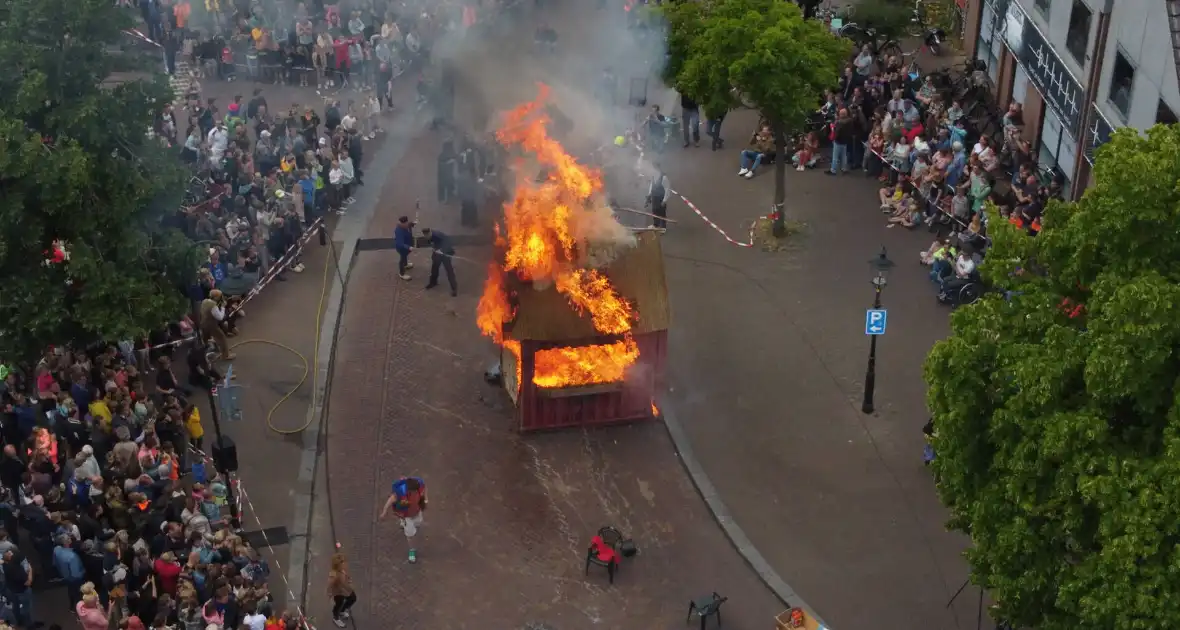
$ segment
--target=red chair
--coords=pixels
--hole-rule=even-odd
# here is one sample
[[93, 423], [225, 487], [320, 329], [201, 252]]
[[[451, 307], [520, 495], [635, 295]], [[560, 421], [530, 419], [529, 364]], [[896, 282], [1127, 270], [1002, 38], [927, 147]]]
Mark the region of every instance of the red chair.
[[607, 570], [609, 582], [613, 585], [614, 576], [619, 566], [619, 554], [617, 550], [605, 541], [601, 535], [595, 535], [591, 540], [590, 544], [587, 551], [584, 574], [588, 575], [589, 568], [593, 564], [599, 566], [605, 567]]

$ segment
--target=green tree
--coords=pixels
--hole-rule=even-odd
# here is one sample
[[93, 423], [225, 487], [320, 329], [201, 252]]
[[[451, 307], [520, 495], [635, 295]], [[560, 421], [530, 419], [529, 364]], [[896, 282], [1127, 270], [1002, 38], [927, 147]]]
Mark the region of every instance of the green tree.
[[804, 19], [798, 5], [780, 0], [711, 0], [707, 2], [682, 2], [669, 4], [664, 12], [669, 26], [669, 58], [665, 68], [665, 79], [678, 90], [700, 103], [707, 113], [724, 112], [745, 105], [754, 106], [772, 126], [776, 140], [775, 190], [776, 234], [784, 234], [785, 169], [789, 159], [786, 143], [787, 133], [797, 130], [822, 102], [823, 92], [837, 85], [842, 65], [848, 58], [850, 43], [833, 35], [824, 23]]
[[[187, 306], [179, 289], [197, 266], [196, 247], [177, 230], [163, 229], [161, 218], [178, 207], [186, 177], [175, 154], [147, 135], [155, 114], [172, 98], [166, 81], [133, 81], [111, 86], [101, 85], [120, 62], [112, 53], [123, 29], [131, 25], [130, 16], [109, 0], [8, 0], [0, 8], [0, 116], [0, 297], [0, 361], [22, 361], [36, 356], [46, 345], [132, 338], [183, 315]], [[45, 265], [45, 253], [55, 240], [64, 241], [71, 258], [63, 264]]]
[[934, 470], [941, 498], [952, 514], [951, 526], [968, 534], [974, 544], [967, 554], [974, 581], [993, 592], [1000, 616], [1017, 626], [1046, 630], [1141, 630], [1180, 627], [1180, 453], [1180, 202], [1180, 126], [1157, 126], [1142, 137], [1132, 130], [1121, 130], [1098, 152], [1094, 185], [1078, 202], [1050, 204], [1039, 237], [1032, 238], [997, 219], [988, 226], [993, 245], [981, 270], [988, 283], [1012, 291], [1007, 298], [996, 293], [952, 315], [953, 336], [935, 345], [924, 368], [936, 430]]

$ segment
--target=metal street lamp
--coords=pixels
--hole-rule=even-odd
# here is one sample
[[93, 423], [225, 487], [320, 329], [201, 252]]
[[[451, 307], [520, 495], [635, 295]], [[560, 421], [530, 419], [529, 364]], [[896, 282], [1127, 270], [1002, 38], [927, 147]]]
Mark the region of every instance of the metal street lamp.
[[[874, 411], [875, 367], [876, 357], [877, 339], [884, 330], [884, 324], [882, 324], [880, 333], [868, 332], [871, 340], [866, 372], [864, 392], [862, 406], [862, 412], [871, 415]], [[875, 273], [871, 281], [874, 289], [873, 311], [879, 311], [881, 307], [881, 295], [884, 288], [887, 284], [887, 277], [889, 270], [896, 264], [888, 259], [886, 250], [883, 246], [878, 256], [868, 262]]]

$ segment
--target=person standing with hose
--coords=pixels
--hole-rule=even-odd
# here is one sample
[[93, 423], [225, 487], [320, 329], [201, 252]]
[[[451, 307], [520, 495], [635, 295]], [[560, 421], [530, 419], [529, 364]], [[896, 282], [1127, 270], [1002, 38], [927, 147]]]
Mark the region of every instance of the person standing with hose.
[[440, 267], [444, 269], [451, 288], [452, 297], [457, 296], [457, 283], [452, 261], [455, 251], [449, 236], [439, 231], [433, 231], [429, 228], [423, 228], [422, 233], [429, 243], [432, 249], [432, 256], [430, 277], [425, 289], [429, 290], [437, 286]]

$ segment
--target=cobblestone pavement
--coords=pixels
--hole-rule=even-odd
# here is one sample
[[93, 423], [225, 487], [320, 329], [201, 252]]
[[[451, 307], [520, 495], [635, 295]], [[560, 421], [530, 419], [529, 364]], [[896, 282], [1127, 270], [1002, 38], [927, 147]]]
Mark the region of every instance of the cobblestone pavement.
[[[731, 598], [724, 608], [726, 628], [768, 628], [782, 607], [731, 547], [689, 483], [661, 424], [524, 436], [514, 433], [507, 394], [483, 382], [483, 374], [494, 353], [474, 328], [475, 293], [467, 289], [457, 299], [394, 279], [395, 252], [359, 253], [343, 318], [331, 397], [327, 470], [337, 539], [349, 555], [360, 599], [354, 618], [360, 628], [517, 628], [529, 621], [545, 622], [560, 630], [599, 628], [642, 629], [682, 627], [689, 599], [716, 591]], [[425, 477], [431, 497], [416, 566], [405, 563], [406, 545], [395, 519], [376, 520], [391, 480], [408, 473]], [[584, 551], [596, 529], [611, 524], [636, 540], [641, 554], [624, 562], [613, 587], [599, 566], [583, 576]], [[327, 623], [325, 600], [311, 607], [321, 626]], [[464, 250], [462, 254], [483, 260], [488, 252]]]

